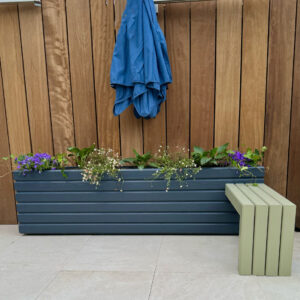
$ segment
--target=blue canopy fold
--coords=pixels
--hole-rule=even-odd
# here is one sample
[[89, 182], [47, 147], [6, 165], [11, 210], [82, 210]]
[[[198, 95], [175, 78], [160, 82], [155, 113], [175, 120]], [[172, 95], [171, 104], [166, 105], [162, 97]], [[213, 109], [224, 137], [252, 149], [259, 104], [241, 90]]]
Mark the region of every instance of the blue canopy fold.
[[121, 114], [126, 108], [132, 104], [134, 105], [134, 113], [137, 118], [155, 118], [160, 110], [160, 106], [166, 99], [166, 92], [168, 84], [172, 82], [172, 78], [170, 65], [168, 57], [166, 41], [157, 21], [154, 3], [153, 0], [127, 0], [127, 5], [124, 12], [115, 47], [112, 60], [110, 77], [111, 85], [116, 91], [116, 98], [113, 112], [116, 116]]

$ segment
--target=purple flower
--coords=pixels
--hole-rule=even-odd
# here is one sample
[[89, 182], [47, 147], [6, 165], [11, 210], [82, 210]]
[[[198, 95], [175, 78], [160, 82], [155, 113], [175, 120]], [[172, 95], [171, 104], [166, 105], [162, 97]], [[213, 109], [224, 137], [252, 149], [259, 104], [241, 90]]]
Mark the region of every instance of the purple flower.
[[229, 154], [229, 156], [232, 160], [236, 162], [242, 167], [247, 166], [247, 167], [251, 166], [249, 164], [249, 159], [244, 156], [246, 154], [239, 152], [241, 151], [235, 151], [235, 153], [233, 154]]

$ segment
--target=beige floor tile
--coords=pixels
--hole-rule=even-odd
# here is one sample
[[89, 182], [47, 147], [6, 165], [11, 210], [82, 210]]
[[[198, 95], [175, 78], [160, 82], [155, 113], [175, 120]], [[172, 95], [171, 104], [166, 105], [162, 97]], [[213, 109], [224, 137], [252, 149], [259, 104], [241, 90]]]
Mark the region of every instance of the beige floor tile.
[[3, 236], [23, 236], [19, 233], [18, 229], [18, 225], [0, 225], [0, 237]]
[[149, 296], [153, 273], [135, 272], [103, 272], [81, 271], [63, 271], [65, 272], [60, 272], [53, 282], [45, 289], [38, 299], [41, 300], [52, 300], [62, 299], [66, 300], [70, 299], [75, 300], [101, 300], [147, 300]]
[[22, 264], [6, 264], [4, 265], [0, 265], [0, 299], [7, 300], [31, 300], [35, 299], [50, 282], [54, 279], [56, 275], [56, 271], [52, 268], [43, 268], [43, 266], [37, 266]]
[[292, 275], [291, 277], [263, 277], [257, 278], [257, 281], [264, 292], [267, 300], [300, 300], [300, 276], [296, 275]]
[[23, 236], [19, 238], [2, 252], [0, 256], [0, 264], [4, 263], [19, 264], [28, 264], [57, 266], [58, 267], [64, 264], [69, 257], [76, 255], [85, 244], [89, 238], [88, 236]]
[[210, 274], [236, 274], [238, 265], [238, 236], [233, 236], [168, 236], [163, 240], [158, 263], [158, 271], [163, 272], [193, 272]]
[[150, 300], [264, 300], [265, 296], [258, 283], [253, 280], [253, 277], [244, 277], [236, 275], [207, 275], [200, 273], [157, 273], [154, 279]]
[[161, 242], [163, 237], [159, 236], [93, 236], [76, 256], [70, 258], [64, 268], [66, 270], [76, 270], [99, 271], [154, 271], [156, 265]]

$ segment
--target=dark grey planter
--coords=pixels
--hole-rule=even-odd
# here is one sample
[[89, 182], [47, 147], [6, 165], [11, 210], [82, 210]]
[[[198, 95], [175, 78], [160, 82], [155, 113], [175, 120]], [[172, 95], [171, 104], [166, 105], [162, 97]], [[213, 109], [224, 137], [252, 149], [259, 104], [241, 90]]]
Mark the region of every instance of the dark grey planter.
[[41, 174], [34, 173], [23, 176], [18, 172], [14, 172], [15, 186], [19, 227], [20, 233], [29, 234], [238, 234], [238, 227], [239, 217], [225, 195], [225, 183], [251, 183], [255, 181], [261, 184], [264, 180], [264, 168], [252, 169], [255, 179], [248, 177], [241, 177], [238, 171], [233, 168], [206, 168], [199, 172], [195, 179], [188, 180], [188, 185], [180, 188], [179, 183], [175, 181], [171, 183], [170, 191], [166, 193], [166, 182], [162, 180], [153, 180], [152, 175], [156, 169], [137, 170], [133, 169], [125, 169], [120, 171], [125, 182], [120, 183], [107, 177], [97, 189], [92, 185], [82, 182], [81, 170], [77, 169], [66, 170], [67, 178], [63, 177], [60, 171], [46, 171]]

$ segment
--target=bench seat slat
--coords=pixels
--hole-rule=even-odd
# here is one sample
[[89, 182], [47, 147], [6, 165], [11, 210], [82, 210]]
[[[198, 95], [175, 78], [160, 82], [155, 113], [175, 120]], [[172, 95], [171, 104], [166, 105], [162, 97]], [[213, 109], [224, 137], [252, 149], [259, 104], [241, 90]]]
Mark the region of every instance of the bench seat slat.
[[242, 184], [238, 184], [236, 185], [243, 193], [255, 206], [254, 234], [253, 257], [253, 274], [256, 275], [261, 276], [265, 275], [266, 251], [267, 230], [268, 226], [268, 205], [258, 196], [250, 189], [248, 185]]
[[266, 276], [278, 276], [279, 262], [280, 242], [281, 230], [281, 226], [282, 206], [274, 199], [268, 194], [257, 186], [249, 186], [249, 188], [265, 202], [268, 204], [269, 208], [268, 230], [267, 243], [266, 266]]
[[283, 207], [282, 215], [281, 236], [280, 248], [279, 271], [279, 276], [291, 276], [292, 260], [294, 239], [294, 233], [296, 214], [296, 205], [291, 202], [275, 191], [264, 184], [259, 184], [259, 188], [278, 201]]
[[239, 274], [244, 275], [252, 275], [252, 259], [253, 241], [254, 219], [254, 206], [252, 202], [233, 184], [227, 184], [225, 192], [226, 196], [228, 197], [240, 216], [239, 241], [239, 261], [238, 266], [239, 270]]

